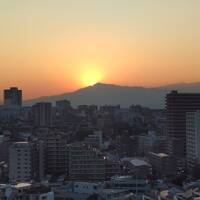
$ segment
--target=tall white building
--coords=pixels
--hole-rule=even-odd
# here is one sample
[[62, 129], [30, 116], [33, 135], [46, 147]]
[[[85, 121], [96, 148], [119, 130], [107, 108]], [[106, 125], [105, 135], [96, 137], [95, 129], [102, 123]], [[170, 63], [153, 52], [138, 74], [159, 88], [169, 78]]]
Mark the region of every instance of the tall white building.
[[188, 112], [186, 115], [186, 152], [187, 164], [188, 170], [192, 170], [195, 164], [200, 163], [200, 111], [195, 111], [197, 112]]
[[34, 177], [36, 176], [37, 166], [37, 155], [36, 150], [34, 144], [33, 144], [29, 142], [16, 142], [12, 144], [9, 149], [9, 180], [10, 182], [19, 181], [30, 180]]

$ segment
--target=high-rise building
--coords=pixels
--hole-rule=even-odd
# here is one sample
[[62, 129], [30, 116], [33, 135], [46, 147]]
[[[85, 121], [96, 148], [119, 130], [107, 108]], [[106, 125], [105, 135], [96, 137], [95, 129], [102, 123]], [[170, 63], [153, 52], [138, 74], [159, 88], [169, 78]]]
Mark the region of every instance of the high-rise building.
[[67, 100], [58, 100], [60, 101], [56, 101], [56, 105], [57, 109], [61, 110], [65, 110], [66, 111], [70, 109], [71, 109], [71, 102]]
[[[178, 142], [179, 146], [175, 145], [169, 145], [172, 147], [168, 148], [168, 153], [170, 154], [174, 154], [174, 149], [179, 148], [179, 151], [180, 155], [178, 156], [182, 156], [184, 157], [186, 153], [186, 113], [189, 112], [193, 111], [200, 110], [200, 93], [179, 93], [176, 91], [172, 91], [171, 93], [167, 94], [166, 99], [167, 122], [167, 134], [169, 138], [169, 140], [173, 140]], [[180, 145], [181, 141], [182, 145]]]
[[55, 175], [59, 175], [66, 174], [67, 172], [67, 149], [66, 151], [67, 143], [67, 137], [64, 133], [60, 132], [49, 132], [45, 137], [44, 146], [45, 144], [45, 151], [46, 155], [45, 156], [46, 170], [46, 174]]
[[9, 89], [5, 89], [4, 92], [4, 106], [9, 106], [7, 107], [14, 106], [21, 106], [22, 104], [22, 90], [18, 90], [18, 88], [16, 87], [12, 87]]
[[61, 126], [65, 125], [65, 124], [68, 120], [70, 118], [69, 116], [71, 112], [70, 113], [71, 109], [72, 111], [71, 102], [67, 100], [58, 100], [60, 101], [56, 101], [56, 108], [54, 109], [53, 116], [53, 121], [56, 127], [57, 126]]
[[195, 165], [200, 163], [200, 111], [195, 111], [197, 112], [188, 112], [186, 116], [186, 149], [187, 167], [190, 172], [191, 171]]
[[35, 145], [35, 144], [28, 142], [15, 142], [10, 146], [9, 153], [9, 180], [10, 182], [19, 181], [31, 180], [32, 178], [36, 178], [38, 174], [38, 169], [37, 164], [38, 162], [37, 149]]
[[43, 102], [39, 102], [41, 103], [37, 103], [32, 107], [33, 117], [34, 125], [37, 127], [51, 127], [52, 125], [52, 105], [51, 103]]

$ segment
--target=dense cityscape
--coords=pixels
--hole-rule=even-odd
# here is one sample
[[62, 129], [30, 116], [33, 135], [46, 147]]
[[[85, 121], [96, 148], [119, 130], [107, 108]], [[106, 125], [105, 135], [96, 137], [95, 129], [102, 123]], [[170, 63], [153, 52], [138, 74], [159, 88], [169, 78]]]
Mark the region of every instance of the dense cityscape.
[[0, 200], [200, 200], [200, 11], [200, 0], [62, 0], [0, 0], [0, 161]]
[[74, 108], [68, 99], [62, 99], [54, 103], [48, 102], [41, 102], [28, 106], [23, 106], [23, 91], [14, 86], [4, 90], [4, 102], [0, 109], [0, 199], [5, 200], [52, 200], [56, 199], [63, 200], [115, 200], [119, 199], [136, 200], [152, 200], [156, 199], [163, 200], [173, 199], [180, 200], [200, 199], [200, 97], [200, 93], [180, 93], [174, 90], [167, 94], [165, 100], [167, 106], [163, 109], [152, 109], [138, 105], [132, 105], [128, 108], [123, 108], [118, 105], [106, 105], [102, 106], [92, 105], [80, 105]]

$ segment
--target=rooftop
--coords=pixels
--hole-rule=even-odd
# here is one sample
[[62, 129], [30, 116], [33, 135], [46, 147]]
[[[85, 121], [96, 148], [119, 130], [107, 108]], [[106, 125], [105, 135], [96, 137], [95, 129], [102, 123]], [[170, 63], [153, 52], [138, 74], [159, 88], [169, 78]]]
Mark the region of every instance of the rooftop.
[[15, 142], [14, 144], [29, 144], [29, 142], [23, 141], [19, 142]]
[[20, 189], [20, 188], [29, 187], [31, 186], [31, 183], [27, 183], [23, 182], [25, 183], [19, 183], [15, 185], [15, 188]]
[[169, 155], [165, 153], [158, 153], [150, 152], [151, 154], [161, 158], [165, 158], [170, 156]]
[[136, 167], [146, 166], [150, 166], [150, 164], [144, 160], [143, 159], [135, 158], [123, 158], [122, 161], [128, 161], [129, 162]]

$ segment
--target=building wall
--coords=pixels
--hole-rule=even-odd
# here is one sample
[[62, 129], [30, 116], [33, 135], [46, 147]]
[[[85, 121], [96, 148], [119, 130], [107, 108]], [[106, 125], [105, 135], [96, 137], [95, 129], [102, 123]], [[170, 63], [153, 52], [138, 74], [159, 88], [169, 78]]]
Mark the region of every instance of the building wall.
[[52, 125], [52, 107], [51, 103], [43, 102], [41, 102], [36, 104], [32, 106], [33, 119], [34, 125], [37, 127], [51, 127]]
[[154, 175], [155, 175], [160, 178], [160, 177], [165, 176], [171, 176], [175, 174], [176, 174], [176, 163], [175, 163], [173, 158], [170, 156], [166, 154], [162, 153], [158, 153], [150, 152], [149, 155], [149, 159], [152, 166], [154, 173], [155, 171]]
[[31, 151], [30, 147], [28, 143], [15, 143], [10, 147], [9, 154], [9, 180], [12, 181], [17, 180], [21, 180], [30, 179], [31, 177]]
[[102, 188], [101, 184], [94, 183], [84, 182], [74, 182], [73, 191], [73, 192], [78, 193], [89, 194], [93, 194], [98, 192], [102, 190]]
[[188, 112], [186, 116], [186, 149], [187, 167], [190, 172], [191, 171], [195, 164], [200, 163], [200, 111], [195, 111], [197, 112]]
[[[182, 140], [183, 145], [180, 146], [183, 146], [178, 148], [181, 149], [183, 158], [186, 154], [186, 112], [191, 112], [200, 109], [200, 93], [178, 93], [177, 91], [173, 91], [166, 96], [166, 101], [167, 121], [167, 133], [168, 137], [172, 138], [176, 138]], [[169, 154], [173, 154], [173, 152], [169, 147], [168, 152]]]
[[67, 149], [66, 151], [67, 144], [67, 137], [61, 132], [51, 132], [46, 135], [44, 143], [45, 145], [45, 157], [46, 163], [45, 161], [46, 167], [46, 174], [57, 175], [67, 174]]
[[104, 180], [105, 178], [105, 161], [102, 155], [97, 151], [91, 148], [89, 148], [83, 145], [79, 145], [81, 146], [69, 146], [68, 149], [68, 158], [69, 162], [68, 165], [69, 175], [70, 179], [75, 180], [96, 180], [94, 181], [100, 180]]
[[12, 144], [9, 149], [9, 180], [10, 182], [15, 181], [30, 180], [35, 177], [37, 176], [37, 153], [33, 143], [32, 144], [28, 142], [16, 142]]

